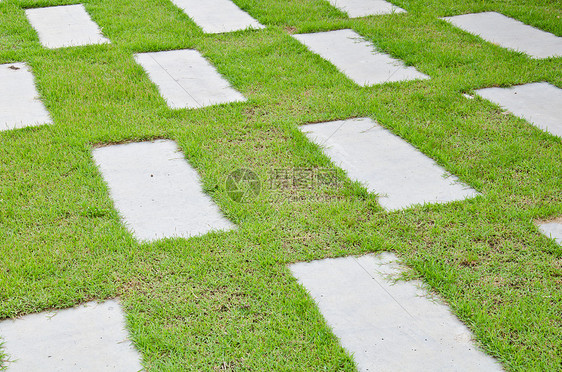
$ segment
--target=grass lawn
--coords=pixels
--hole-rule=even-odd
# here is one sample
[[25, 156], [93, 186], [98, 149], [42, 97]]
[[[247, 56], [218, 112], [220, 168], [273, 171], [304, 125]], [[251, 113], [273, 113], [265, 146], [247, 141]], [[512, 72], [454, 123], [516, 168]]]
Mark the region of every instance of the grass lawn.
[[[464, 98], [478, 88], [546, 81], [562, 89], [562, 57], [539, 60], [487, 43], [444, 22], [439, 17], [479, 11], [496, 11], [562, 37], [562, 6], [558, 0], [461, 1], [445, 0], [394, 0], [409, 13], [350, 19], [323, 0], [235, 0], [236, 4], [268, 28], [208, 36], [168, 0], [86, 0], [83, 4], [112, 44], [50, 50], [42, 48], [25, 15], [24, 8], [69, 4], [73, 0], [4, 0], [0, 2], [0, 63], [25, 62], [32, 68], [40, 94], [55, 124], [0, 133], [0, 320], [49, 309], [67, 308], [87, 301], [120, 297], [125, 309], [131, 337], [150, 371], [217, 370], [251, 370], [354, 371], [354, 363], [327, 326], [311, 298], [289, 273], [288, 263], [382, 251], [395, 251], [413, 271], [448, 302], [456, 315], [468, 325], [483, 348], [511, 371], [562, 370], [562, 248], [539, 233], [533, 221], [562, 216], [562, 139], [543, 132], [485, 100]], [[426, 205], [395, 212], [384, 212], [373, 195], [338, 171], [340, 187], [305, 190], [274, 188], [268, 181], [275, 170], [299, 168], [317, 169], [334, 168], [327, 157], [297, 129], [300, 124], [368, 116], [403, 138], [483, 195], [474, 199], [441, 205]], [[164, 138], [175, 140], [202, 177], [205, 190], [239, 229], [188, 239], [169, 239], [149, 244], [138, 243], [122, 225], [91, 154], [95, 145]], [[170, 110], [141, 67], [134, 62], [133, 53], [189, 48], [198, 49], [249, 101], [192, 110]], [[362, 88], [292, 38], [289, 34], [332, 30], [349, 27], [390, 54], [432, 77], [428, 80], [394, 83]], [[242, 204], [232, 200], [225, 185], [228, 173], [240, 168], [252, 169], [264, 183], [259, 197]]]

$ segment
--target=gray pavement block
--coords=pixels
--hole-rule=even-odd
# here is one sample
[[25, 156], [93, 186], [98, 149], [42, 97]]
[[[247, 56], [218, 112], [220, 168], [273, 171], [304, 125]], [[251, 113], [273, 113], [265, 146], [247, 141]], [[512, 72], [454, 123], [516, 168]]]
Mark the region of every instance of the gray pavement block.
[[529, 122], [539, 128], [557, 136], [562, 137], [562, 89], [544, 82], [533, 83], [506, 88], [488, 88], [477, 90], [476, 94], [496, 104]]
[[36, 89], [33, 75], [27, 64], [23, 63], [12, 63], [0, 65], [0, 131], [15, 129], [30, 126], [35, 126], [53, 123], [45, 107], [39, 98], [39, 94]]
[[260, 29], [265, 27], [260, 23], [238, 7], [230, 0], [207, 0], [203, 1], [197, 0], [171, 0], [176, 6], [180, 8], [206, 33], [221, 33], [249, 29]]
[[487, 41], [502, 47], [525, 53], [534, 58], [540, 58], [557, 57], [562, 56], [562, 38], [550, 33], [540, 30], [516, 20], [495, 12], [485, 12], [481, 13], [469, 14], [441, 18], [444, 20], [470, 33], [478, 36]]
[[0, 322], [0, 336], [3, 340], [5, 351], [8, 355], [7, 372], [52, 371], [63, 372], [86, 371], [96, 372], [101, 371], [113, 371], [134, 372], [142, 369], [141, 357], [129, 340], [125, 325], [124, 315], [118, 302], [113, 300], [102, 303], [92, 302], [75, 308], [29, 315], [15, 320], [7, 320]]
[[432, 160], [402, 139], [379, 125], [370, 118], [363, 118], [305, 125], [300, 128], [310, 140], [323, 147], [325, 153], [338, 166], [345, 170], [350, 178], [361, 182], [369, 191], [379, 194], [379, 202], [386, 210], [395, 210], [426, 203], [442, 203], [470, 198], [479, 195], [476, 191], [460, 182], [457, 178], [449, 174]]
[[562, 218], [552, 221], [544, 222], [540, 222], [538, 225], [539, 230], [545, 235], [550, 238], [554, 239], [561, 247], [562, 245]]
[[386, 1], [382, 0], [328, 0], [333, 6], [346, 13], [351, 18], [368, 16], [373, 15], [380, 15], [405, 12], [405, 10]]
[[333, 64], [343, 73], [359, 85], [366, 86], [401, 81], [423, 79], [428, 79], [428, 76], [419, 72], [413, 67], [405, 66], [402, 61], [395, 59], [388, 55], [377, 51], [374, 46], [351, 29], [306, 34], [296, 34], [292, 36], [302, 43], [310, 50]]
[[64, 47], [79, 46], [110, 43], [110, 41], [103, 36], [97, 24], [93, 22], [82, 4], [58, 6], [42, 8], [28, 9], [25, 12], [32, 26], [37, 32], [41, 43], [44, 47], [52, 49]]
[[130, 143], [97, 148], [93, 152], [93, 157], [110, 189], [110, 194], [125, 224], [139, 241], [154, 241], [162, 238], [199, 236], [215, 230], [230, 230], [235, 226], [226, 219], [211, 198], [203, 192], [197, 172], [188, 164], [182, 153], [174, 142], [169, 140], [159, 140], [152, 142]]
[[496, 360], [478, 350], [467, 327], [455, 317], [441, 300], [427, 291], [419, 281], [395, 281], [402, 271], [396, 256], [390, 253], [383, 254], [320, 260], [307, 263], [290, 264], [290, 271], [307, 290], [343, 347], [352, 354], [359, 371], [501, 371], [502, 367]]
[[176, 50], [170, 51], [136, 54], [135, 59], [144, 69], [152, 81], [158, 86], [160, 93], [166, 101], [169, 107], [174, 109], [185, 108], [199, 108], [212, 105], [233, 102], [243, 102], [247, 99], [240, 93], [231, 87], [228, 81], [224, 79], [208, 61], [197, 50]]

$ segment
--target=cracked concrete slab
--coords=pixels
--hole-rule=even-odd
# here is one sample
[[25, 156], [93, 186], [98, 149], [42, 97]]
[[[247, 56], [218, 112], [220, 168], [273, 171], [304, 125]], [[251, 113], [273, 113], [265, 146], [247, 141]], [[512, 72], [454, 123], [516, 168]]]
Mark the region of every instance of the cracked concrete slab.
[[544, 82], [540, 82], [516, 86], [508, 88], [488, 88], [477, 90], [476, 94], [498, 105], [514, 114], [526, 120], [537, 127], [550, 133], [557, 136], [562, 137], [562, 89]]
[[91, 302], [75, 308], [29, 315], [13, 320], [0, 321], [0, 335], [4, 342], [5, 351], [8, 355], [7, 372], [48, 371], [66, 372], [83, 371], [140, 371], [142, 368], [140, 355], [129, 340], [128, 332], [125, 328], [125, 318], [119, 303], [113, 299], [102, 303]]
[[447, 305], [434, 295], [430, 294], [419, 281], [395, 281], [402, 271], [397, 257], [389, 252], [376, 255], [339, 258], [292, 264], [289, 268], [300, 284], [305, 287], [344, 348], [352, 354], [360, 371], [501, 371], [502, 367], [496, 360], [479, 350], [475, 344], [471, 332], [450, 311]]
[[303, 44], [310, 50], [330, 62], [349, 78], [359, 85], [368, 86], [390, 82], [425, 79], [430, 77], [409, 66], [405, 66], [403, 62], [379, 51], [372, 44], [350, 29], [306, 34], [296, 34], [292, 36]]
[[240, 93], [230, 86], [229, 82], [221, 76], [213, 66], [196, 50], [176, 50], [172, 51], [136, 54], [135, 59], [147, 73], [149, 77], [158, 87], [160, 93], [166, 101], [169, 107], [174, 109], [189, 108], [199, 108], [219, 104], [234, 102], [243, 102], [247, 99]]
[[36, 126], [46, 124], [53, 124], [50, 116], [42, 102], [40, 101], [38, 92], [35, 85], [34, 77], [28, 65], [24, 63], [10, 63], [0, 65], [0, 131], [9, 130], [31, 126]]
[[222, 33], [250, 29], [261, 29], [265, 27], [247, 13], [242, 10], [230, 0], [207, 0], [203, 1], [197, 0], [171, 0], [175, 5], [181, 9], [206, 33]]
[[379, 125], [370, 118], [362, 118], [305, 125], [300, 127], [309, 139], [323, 148], [325, 154], [338, 166], [345, 170], [350, 178], [361, 182], [369, 191], [379, 194], [379, 202], [386, 210], [395, 210], [426, 203], [444, 203], [473, 197], [479, 194], [475, 190], [463, 184], [454, 176], [449, 174], [432, 160], [405, 141]]
[[350, 18], [363, 17], [374, 15], [381, 15], [406, 12], [405, 10], [393, 4], [383, 0], [328, 0], [333, 6], [346, 13]]
[[218, 207], [209, 196], [204, 193], [197, 173], [188, 163], [174, 141], [167, 140], [159, 140], [151, 142], [129, 143], [96, 148], [93, 152], [94, 159], [109, 187], [110, 194], [126, 226], [139, 241], [153, 241], [165, 238], [199, 236], [212, 231], [233, 229], [234, 225], [224, 217]]
[[29, 9], [25, 11], [27, 17], [32, 26], [37, 32], [41, 43], [44, 47], [52, 49], [64, 47], [79, 46], [110, 43], [108, 39], [103, 36], [99, 27], [90, 17], [85, 8], [81, 3], [74, 5], [69, 5]]
[[525, 53], [534, 58], [540, 58], [557, 57], [562, 56], [562, 38], [552, 34], [525, 24], [517, 20], [507, 17], [502, 14], [495, 12], [481, 12], [483, 13], [467, 14], [441, 18], [444, 20], [467, 32], [478, 36], [487, 41], [505, 48]]

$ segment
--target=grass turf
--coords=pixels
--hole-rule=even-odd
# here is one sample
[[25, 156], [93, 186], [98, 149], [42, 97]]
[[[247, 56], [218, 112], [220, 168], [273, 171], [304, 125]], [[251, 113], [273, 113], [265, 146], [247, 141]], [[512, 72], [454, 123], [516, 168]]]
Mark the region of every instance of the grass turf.
[[[449, 303], [455, 314], [469, 326], [485, 350], [499, 359], [507, 370], [560, 370], [562, 361], [562, 248], [540, 234], [532, 221], [562, 216], [561, 139], [541, 131], [484, 100], [462, 97], [478, 88], [545, 81], [562, 88], [562, 58], [538, 60], [493, 45], [441, 21], [438, 17], [478, 11], [497, 11], [562, 37], [562, 10], [558, 1], [395, 1], [410, 13], [350, 19], [323, 0], [238, 0], [234, 1], [268, 29], [207, 36], [168, 0], [91, 0], [84, 3], [89, 13], [113, 44], [48, 50], [42, 48], [24, 13], [25, 8], [69, 4], [62, 1], [3, 0], [0, 4], [0, 63], [27, 61], [34, 73], [38, 89], [56, 124], [0, 133], [0, 320], [53, 308], [66, 308], [86, 301], [120, 296], [127, 312], [128, 328], [148, 370], [354, 370], [353, 360], [340, 346], [309, 297], [288, 272], [287, 263], [386, 250], [396, 251], [418, 276]], [[303, 190], [272, 188], [267, 181], [275, 169], [334, 168], [326, 157], [297, 130], [299, 124], [365, 116], [374, 118], [483, 194], [475, 199], [441, 205], [426, 205], [387, 214], [377, 204], [374, 196], [339, 172], [340, 188]], [[138, 244], [122, 225], [90, 154], [94, 144], [165, 138], [175, 139], [202, 178], [205, 189], [239, 229], [190, 239], [170, 239], [150, 244]], [[195, 110], [170, 110], [140, 66], [134, 64], [133, 53], [185, 48], [197, 48], [250, 101]], [[385, 51], [431, 76], [430, 80], [388, 84], [362, 89], [289, 36], [293, 33], [322, 31], [350, 27]], [[230, 200], [225, 185], [227, 173], [246, 167], [260, 176], [264, 186], [259, 197], [245, 204]]]

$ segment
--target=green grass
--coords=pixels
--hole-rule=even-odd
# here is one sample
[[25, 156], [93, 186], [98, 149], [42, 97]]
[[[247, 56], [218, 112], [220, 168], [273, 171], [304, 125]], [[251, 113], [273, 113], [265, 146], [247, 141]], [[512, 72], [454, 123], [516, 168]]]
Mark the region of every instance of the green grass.
[[[286, 268], [293, 262], [390, 250], [397, 252], [416, 273], [449, 303], [455, 314], [471, 328], [482, 347], [511, 371], [562, 370], [562, 248], [539, 233], [532, 221], [562, 216], [561, 140], [479, 98], [470, 101], [461, 95], [481, 88], [545, 81], [562, 88], [562, 58], [539, 60], [489, 44], [442, 21], [438, 17], [492, 9], [562, 37], [562, 9], [559, 1], [521, 0], [499, 1], [395, 0], [410, 13], [349, 20], [323, 0], [235, 0], [268, 29], [207, 36], [168, 0], [88, 0], [84, 5], [113, 44], [52, 50], [42, 49], [23, 9], [72, 3], [54, 0], [3, 0], [0, 4], [0, 63], [26, 61], [32, 68], [38, 88], [55, 124], [0, 133], [0, 320], [49, 309], [70, 307], [90, 300], [120, 297], [127, 313], [128, 328], [148, 370], [182, 371], [187, 370], [354, 370], [353, 360], [341, 347], [312, 301]], [[388, 213], [359, 184], [350, 182], [340, 171], [341, 189], [273, 190], [266, 182], [274, 168], [333, 168], [328, 159], [296, 129], [305, 123], [369, 116], [425, 153], [483, 195], [474, 199], [442, 205], [429, 205]], [[122, 225], [90, 153], [95, 144], [168, 137], [176, 141], [202, 178], [205, 189], [239, 229], [190, 239], [169, 239], [150, 244], [138, 244]], [[170, 110], [140, 66], [133, 61], [133, 53], [194, 47], [202, 53], [249, 101], [195, 110]], [[360, 88], [329, 64], [290, 37], [290, 33], [312, 32], [350, 27], [385, 51], [430, 75], [432, 79]], [[261, 196], [248, 203], [235, 203], [225, 189], [226, 175], [238, 168], [250, 168], [265, 181]]]

